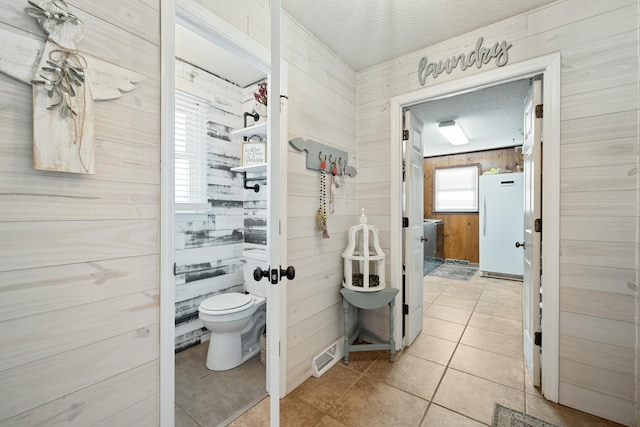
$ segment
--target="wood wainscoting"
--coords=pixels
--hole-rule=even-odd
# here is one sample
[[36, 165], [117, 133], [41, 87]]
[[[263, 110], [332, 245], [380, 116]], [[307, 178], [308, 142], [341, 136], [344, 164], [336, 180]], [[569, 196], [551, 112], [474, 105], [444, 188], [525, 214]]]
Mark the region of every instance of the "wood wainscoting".
[[467, 260], [474, 263], [479, 263], [479, 213], [433, 213], [433, 170], [437, 167], [446, 167], [479, 164], [482, 173], [493, 168], [498, 168], [516, 171], [522, 166], [522, 152], [511, 147], [507, 148], [442, 156], [424, 158], [424, 217], [430, 219], [440, 219], [444, 221], [444, 258]]

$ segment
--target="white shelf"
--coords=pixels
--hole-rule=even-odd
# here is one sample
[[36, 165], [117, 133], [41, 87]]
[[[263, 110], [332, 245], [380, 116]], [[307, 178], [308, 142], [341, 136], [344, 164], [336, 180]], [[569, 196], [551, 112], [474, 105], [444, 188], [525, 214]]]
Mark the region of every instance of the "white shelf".
[[267, 121], [259, 124], [240, 129], [235, 130], [231, 132], [231, 136], [246, 137], [250, 137], [254, 135], [258, 135], [266, 139], [267, 133]]
[[266, 173], [267, 167], [267, 163], [262, 163], [260, 164], [252, 165], [236, 167], [231, 168], [231, 171], [236, 172], [260, 173]]

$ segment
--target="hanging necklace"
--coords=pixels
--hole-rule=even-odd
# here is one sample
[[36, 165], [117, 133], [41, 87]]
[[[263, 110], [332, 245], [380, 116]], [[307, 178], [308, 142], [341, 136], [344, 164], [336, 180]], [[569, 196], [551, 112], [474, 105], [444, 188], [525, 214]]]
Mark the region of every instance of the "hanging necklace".
[[320, 152], [320, 180], [319, 203], [319, 207], [316, 216], [316, 222], [320, 231], [322, 231], [322, 238], [329, 238], [327, 227], [326, 200], [326, 158], [322, 159]]

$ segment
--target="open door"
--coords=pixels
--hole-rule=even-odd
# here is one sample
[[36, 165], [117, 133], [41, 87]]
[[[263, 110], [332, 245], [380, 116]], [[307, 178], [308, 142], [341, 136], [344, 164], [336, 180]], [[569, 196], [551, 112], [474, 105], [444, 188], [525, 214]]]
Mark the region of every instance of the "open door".
[[[266, 184], [263, 188], [268, 192], [267, 203], [267, 263], [263, 268], [267, 276], [262, 280], [270, 282], [267, 294], [267, 390], [270, 396], [270, 426], [280, 425], [280, 399], [285, 392], [286, 372], [286, 307], [286, 288], [282, 281], [292, 277], [294, 273], [286, 268], [286, 149], [281, 149], [286, 141], [287, 119], [287, 63], [280, 58], [280, 0], [271, 0], [271, 49], [266, 48], [194, 0], [162, 0], [162, 18], [163, 40], [162, 44], [163, 84], [163, 123], [173, 123], [174, 112], [175, 72], [175, 25], [180, 25], [262, 72], [268, 78], [268, 111]], [[161, 321], [162, 325], [161, 340], [161, 416], [160, 425], [173, 426], [175, 421], [174, 406], [175, 373], [174, 366], [174, 328], [173, 241], [174, 181], [173, 172], [174, 156], [174, 125], [163, 125], [162, 178], [162, 238]]]
[[540, 351], [540, 345], [536, 344], [536, 334], [540, 332], [541, 304], [540, 292], [541, 280], [541, 235], [540, 231], [541, 207], [541, 144], [542, 118], [535, 106], [542, 105], [542, 79], [534, 78], [529, 92], [525, 100], [524, 135], [523, 153], [524, 161], [524, 242], [515, 242], [516, 246], [524, 249], [523, 296], [523, 352], [526, 365], [532, 382], [534, 386], [541, 386]]
[[405, 312], [405, 345], [410, 345], [422, 330], [423, 324], [423, 264], [424, 260], [423, 241], [423, 216], [424, 206], [423, 201], [424, 195], [423, 191], [424, 183], [423, 164], [424, 164], [422, 135], [423, 123], [409, 111], [404, 111], [405, 136], [409, 137], [404, 141], [405, 185], [405, 217], [408, 217], [408, 227], [404, 229], [404, 303], [409, 308]]

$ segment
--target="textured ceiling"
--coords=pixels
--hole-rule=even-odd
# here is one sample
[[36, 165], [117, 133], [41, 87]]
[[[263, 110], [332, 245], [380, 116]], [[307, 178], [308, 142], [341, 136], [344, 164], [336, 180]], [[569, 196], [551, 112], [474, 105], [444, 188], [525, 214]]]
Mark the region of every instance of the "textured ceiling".
[[299, 23], [355, 70], [359, 71], [369, 67], [454, 37], [549, 3], [556, 0], [322, 0], [281, 0], [282, 8]]
[[[526, 79], [504, 84], [451, 97], [428, 102], [409, 108], [424, 124], [423, 134], [424, 156], [434, 156], [522, 145], [523, 141], [524, 101], [530, 86], [530, 79]], [[469, 145], [454, 146], [447, 142], [439, 131], [438, 126], [440, 122], [454, 120], [462, 129], [470, 140]]]

